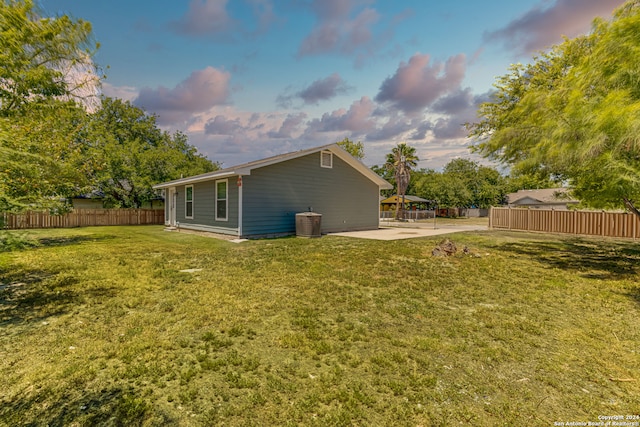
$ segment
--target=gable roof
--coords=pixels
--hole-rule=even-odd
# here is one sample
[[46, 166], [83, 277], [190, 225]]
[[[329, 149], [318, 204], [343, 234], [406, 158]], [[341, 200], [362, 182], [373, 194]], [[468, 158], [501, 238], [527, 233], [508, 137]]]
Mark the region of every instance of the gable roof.
[[568, 188], [549, 188], [551, 189], [520, 190], [515, 193], [511, 193], [507, 195], [508, 203], [513, 204], [525, 199], [529, 199], [535, 202], [546, 204], [571, 203], [576, 203], [580, 202], [572, 197], [571, 196]]
[[158, 184], [153, 186], [154, 189], [162, 189], [179, 185], [191, 184], [206, 181], [232, 176], [241, 175], [250, 175], [252, 170], [260, 168], [301, 157], [318, 152], [325, 151], [329, 151], [348, 164], [369, 179], [378, 185], [382, 189], [391, 189], [394, 187], [337, 144], [333, 143], [328, 145], [297, 151], [274, 156], [207, 173], [179, 179]]

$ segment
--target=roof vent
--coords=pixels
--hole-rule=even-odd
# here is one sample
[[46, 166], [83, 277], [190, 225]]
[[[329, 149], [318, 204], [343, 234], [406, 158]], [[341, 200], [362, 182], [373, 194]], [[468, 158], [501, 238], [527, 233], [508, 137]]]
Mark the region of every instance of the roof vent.
[[330, 151], [322, 151], [321, 154], [321, 167], [326, 168], [332, 168], [333, 153]]

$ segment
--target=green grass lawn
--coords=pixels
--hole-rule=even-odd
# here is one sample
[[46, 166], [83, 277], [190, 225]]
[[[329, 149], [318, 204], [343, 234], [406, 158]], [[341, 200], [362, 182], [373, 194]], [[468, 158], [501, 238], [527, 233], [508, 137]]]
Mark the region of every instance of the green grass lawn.
[[387, 242], [328, 236], [317, 239], [290, 238], [233, 243], [194, 235], [164, 232], [159, 226], [44, 230], [27, 233], [41, 243], [35, 248], [0, 253], [0, 425], [56, 426], [61, 425], [300, 425], [419, 426], [442, 425], [552, 425], [556, 422], [598, 421], [598, 416], [638, 414], [640, 394], [640, 247], [637, 242], [495, 232], [462, 233], [448, 236], [460, 247], [467, 245], [472, 254], [433, 258], [430, 253], [443, 236]]

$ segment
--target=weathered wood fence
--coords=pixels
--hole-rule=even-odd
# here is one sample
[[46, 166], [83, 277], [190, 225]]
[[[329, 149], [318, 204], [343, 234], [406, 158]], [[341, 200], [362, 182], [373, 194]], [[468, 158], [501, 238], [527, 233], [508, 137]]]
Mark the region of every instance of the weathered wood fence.
[[0, 225], [7, 229], [65, 228], [92, 226], [133, 225], [164, 224], [164, 210], [140, 209], [77, 209], [69, 213], [61, 215], [53, 215], [46, 212], [27, 212], [19, 214], [0, 213]]
[[632, 213], [624, 213], [600, 211], [580, 211], [533, 209], [511, 208], [492, 208], [489, 217], [489, 227], [495, 229], [502, 229], [541, 232], [624, 238], [640, 238], [640, 219]]

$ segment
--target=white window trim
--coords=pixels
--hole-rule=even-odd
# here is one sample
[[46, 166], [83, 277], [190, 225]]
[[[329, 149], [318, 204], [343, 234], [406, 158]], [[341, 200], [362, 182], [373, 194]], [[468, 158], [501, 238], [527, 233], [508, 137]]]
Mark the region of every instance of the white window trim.
[[[216, 180], [214, 186], [215, 184], [215, 191], [214, 198], [215, 204], [214, 208], [215, 212], [215, 221], [228, 221], [229, 213], [228, 208], [229, 210], [229, 184], [228, 179], [223, 179], [221, 180]], [[226, 217], [219, 217], [218, 214], [218, 183], [226, 182], [226, 192], [224, 201], [226, 205], [225, 209]]]
[[[186, 185], [185, 188], [185, 219], [193, 219], [194, 217], [194, 198], [195, 200], [193, 185]], [[187, 216], [187, 204], [190, 202], [192, 206], [192, 214], [191, 216]], [[191, 194], [191, 201], [187, 201], [187, 191], [188, 187], [192, 189]]]
[[[323, 168], [332, 168], [333, 162], [333, 153], [330, 151], [321, 151], [320, 154], [320, 166]], [[325, 162], [323, 161], [324, 157], [327, 153], [328, 154], [330, 160], [328, 165], [325, 165]]]

